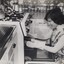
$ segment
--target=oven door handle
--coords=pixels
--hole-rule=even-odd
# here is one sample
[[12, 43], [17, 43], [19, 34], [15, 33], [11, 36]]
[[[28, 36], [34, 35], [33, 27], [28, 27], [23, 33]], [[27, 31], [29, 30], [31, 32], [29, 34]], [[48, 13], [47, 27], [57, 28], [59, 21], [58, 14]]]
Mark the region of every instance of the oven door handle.
[[13, 48], [17, 47], [16, 46], [15, 42], [13, 45]]

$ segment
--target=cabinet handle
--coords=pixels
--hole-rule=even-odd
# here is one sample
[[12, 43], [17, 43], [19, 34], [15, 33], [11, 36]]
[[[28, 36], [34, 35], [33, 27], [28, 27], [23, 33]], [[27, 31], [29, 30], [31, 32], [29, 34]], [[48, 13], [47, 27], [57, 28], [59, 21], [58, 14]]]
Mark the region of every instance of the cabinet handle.
[[17, 47], [16, 46], [15, 42], [13, 45], [13, 48]]

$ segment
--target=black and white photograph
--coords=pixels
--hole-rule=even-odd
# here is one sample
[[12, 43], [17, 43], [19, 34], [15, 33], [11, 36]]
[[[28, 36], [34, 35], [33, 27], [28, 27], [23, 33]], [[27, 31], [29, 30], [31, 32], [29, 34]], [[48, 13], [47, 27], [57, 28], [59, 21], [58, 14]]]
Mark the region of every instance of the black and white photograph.
[[0, 64], [64, 64], [64, 0], [0, 0]]

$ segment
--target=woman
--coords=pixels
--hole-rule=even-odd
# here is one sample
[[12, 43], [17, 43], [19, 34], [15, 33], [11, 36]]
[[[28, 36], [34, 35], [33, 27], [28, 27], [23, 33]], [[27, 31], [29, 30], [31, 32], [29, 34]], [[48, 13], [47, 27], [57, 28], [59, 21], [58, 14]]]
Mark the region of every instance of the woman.
[[[28, 47], [42, 49], [40, 50], [45, 50], [49, 52], [56, 53], [58, 52], [59, 54], [64, 55], [64, 49], [63, 51], [64, 43], [64, 16], [61, 11], [60, 8], [57, 7], [53, 9], [48, 11], [45, 17], [46, 22], [49, 27], [53, 30], [53, 32], [50, 39], [48, 40], [50, 41], [41, 41], [33, 39], [32, 40], [27, 42], [26, 44]], [[47, 42], [50, 42], [50, 45], [46, 45]]]

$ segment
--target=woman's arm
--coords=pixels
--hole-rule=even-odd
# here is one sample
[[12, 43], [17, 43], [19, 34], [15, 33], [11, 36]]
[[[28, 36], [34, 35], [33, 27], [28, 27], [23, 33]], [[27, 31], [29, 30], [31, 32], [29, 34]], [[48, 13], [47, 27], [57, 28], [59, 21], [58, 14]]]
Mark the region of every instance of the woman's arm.
[[46, 43], [46, 41], [42, 41], [36, 40], [28, 41], [26, 44], [27, 46], [33, 48], [37, 48], [42, 50], [46, 49], [44, 50], [54, 53], [58, 52], [64, 45], [64, 35], [60, 38], [59, 39], [57, 43], [56, 43], [54, 47], [52, 47], [45, 45]]
[[33, 39], [30, 40], [32, 41], [27, 41], [26, 45], [31, 48], [35, 48], [42, 49], [43, 50], [45, 46], [46, 42], [47, 41], [41, 41]]
[[57, 43], [56, 43], [54, 47], [47, 46], [45, 45], [44, 49], [50, 52], [55, 53], [59, 51], [64, 45], [64, 35], [60, 38], [59, 39]]

